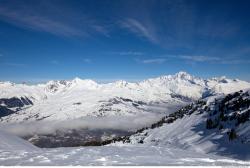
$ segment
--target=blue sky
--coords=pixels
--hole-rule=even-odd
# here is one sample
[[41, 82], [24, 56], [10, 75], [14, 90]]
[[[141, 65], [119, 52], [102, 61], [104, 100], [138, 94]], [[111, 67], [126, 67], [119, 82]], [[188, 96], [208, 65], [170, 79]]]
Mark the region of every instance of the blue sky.
[[122, 79], [130, 81], [135, 81], [167, 74], [173, 74], [179, 71], [186, 71], [197, 76], [205, 78], [224, 75], [231, 78], [237, 78], [250, 81], [250, 9], [249, 11], [250, 1], [244, 0], [201, 0], [82, 0], [0, 0], [0, 80], [10, 80], [16, 82], [42, 82], [52, 79], [71, 79], [77, 76], [81, 78], [89, 78], [99, 81], [110, 81]]

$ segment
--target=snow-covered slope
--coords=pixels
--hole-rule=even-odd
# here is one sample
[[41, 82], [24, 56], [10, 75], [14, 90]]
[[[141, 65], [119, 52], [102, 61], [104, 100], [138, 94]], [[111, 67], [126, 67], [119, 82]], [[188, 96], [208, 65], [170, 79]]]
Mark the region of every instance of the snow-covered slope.
[[4, 150], [0, 150], [0, 165], [9, 166], [216, 166], [250, 166], [250, 161], [245, 161], [233, 159], [221, 156], [201, 154], [190, 151], [173, 148], [156, 147], [154, 146], [146, 147], [138, 146], [128, 147], [106, 146], [101, 147], [92, 147], [70, 148], [45, 149], [41, 151], [37, 152], [8, 151]]
[[249, 166], [250, 162], [228, 158], [220, 156], [203, 154], [185, 150], [173, 148], [168, 148], [156, 146], [129, 146], [125, 147], [115, 146], [89, 147], [42, 149], [40, 149], [25, 141], [13, 135], [0, 131], [0, 165], [3, 166], [48, 166], [60, 166], [79, 165], [84, 166], [103, 165], [142, 165], [146, 166], [151, 165], [188, 165], [210, 165], [233, 166]]
[[[211, 153], [249, 160], [250, 158], [250, 114], [250, 91], [246, 90], [223, 96], [214, 96], [187, 106], [165, 117], [160, 121], [147, 128], [139, 130], [137, 134], [123, 140], [129, 144], [142, 144], [148, 146], [157, 145], [155, 146], [174, 147], [189, 150], [199, 153]], [[120, 144], [120, 142], [114, 145]]]
[[144, 146], [140, 145], [134, 146], [113, 146], [91, 147], [84, 147], [44, 149], [39, 149], [17, 137], [4, 132], [0, 131], [0, 166], [62, 166], [77, 165], [86, 166], [101, 165], [105, 166], [110, 165], [141, 165], [147, 166], [152, 165], [156, 166], [171, 165], [177, 166], [181, 165], [190, 166], [206, 166], [216, 165], [225, 166], [249, 166], [250, 162], [248, 161], [238, 160], [217, 155], [197, 153], [193, 151], [180, 149], [173, 147], [149, 146]]
[[[0, 104], [1, 108], [5, 110], [5, 115], [1, 117], [2, 122], [16, 122], [42, 120], [57, 120], [74, 119], [89, 116], [120, 116], [148, 114], [163, 113], [163, 108], [159, 109], [159, 108], [152, 109], [151, 107], [166, 107], [181, 106], [203, 97], [219, 94], [225, 94], [243, 89], [250, 88], [250, 83], [244, 81], [227, 79], [223, 77], [204, 80], [193, 76], [185, 72], [180, 72], [174, 75], [163, 76], [156, 78], [146, 80], [136, 83], [131, 83], [124, 81], [118, 81], [113, 83], [103, 84], [99, 84], [91, 80], [84, 80], [77, 78], [70, 81], [49, 81], [48, 83], [29, 86], [24, 84], [15, 84], [8, 82], [4, 82], [0, 83], [0, 99], [5, 98], [10, 99], [15, 97], [19, 99], [23, 98], [28, 99], [33, 103], [31, 107], [30, 105], [19, 106], [14, 109], [7, 108], [13, 111], [8, 111], [4, 103]], [[165, 110], [165, 114], [173, 111]]]
[[7, 133], [3, 131], [0, 131], [0, 150], [13, 150], [18, 151], [16, 150], [31, 151], [38, 150], [40, 149], [34, 146], [30, 143], [14, 135]]

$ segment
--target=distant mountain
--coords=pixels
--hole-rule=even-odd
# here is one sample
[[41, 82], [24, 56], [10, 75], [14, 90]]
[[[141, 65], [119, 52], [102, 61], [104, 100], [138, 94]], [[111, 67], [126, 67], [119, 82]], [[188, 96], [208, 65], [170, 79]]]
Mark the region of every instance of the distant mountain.
[[[172, 106], [180, 107], [199, 99], [215, 95], [227, 94], [242, 89], [250, 88], [250, 83], [236, 79], [235, 80], [224, 78], [226, 77], [207, 79], [205, 80], [191, 75], [185, 72], [180, 72], [174, 75], [163, 76], [146, 80], [136, 83], [132, 83], [124, 81], [118, 81], [113, 83], [103, 84], [99, 84], [91, 80], [84, 80], [77, 78], [68, 81], [64, 80], [58, 81], [49, 81], [48, 83], [35, 85], [17, 84], [9, 82], [0, 82], [0, 115], [2, 122], [18, 122], [25, 121], [48, 120], [55, 120], [74, 119], [87, 116], [135, 116], [141, 114], [161, 113], [164, 109], [164, 114], [173, 112], [164, 107]], [[159, 110], [158, 107], [165, 106]], [[152, 110], [152, 106], [157, 108]]]

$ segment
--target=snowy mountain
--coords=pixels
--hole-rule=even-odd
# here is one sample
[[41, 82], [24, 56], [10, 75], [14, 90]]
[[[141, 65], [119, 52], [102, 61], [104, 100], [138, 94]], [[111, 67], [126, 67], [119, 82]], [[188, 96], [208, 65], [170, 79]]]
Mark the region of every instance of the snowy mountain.
[[[109, 143], [110, 145], [95, 147], [54, 148], [40, 149], [17, 137], [6, 132], [0, 131], [0, 165], [44, 165], [137, 165], [187, 165], [192, 166], [196, 165], [239, 166], [250, 166], [249, 146], [250, 132], [249, 110], [250, 100], [250, 91], [246, 90], [226, 95], [214, 96], [199, 100], [172, 113], [164, 117], [159, 121], [150, 126], [139, 130], [134, 135], [122, 137], [104, 141]], [[69, 138], [66, 135], [65, 139]]]
[[182, 108], [176, 112], [164, 117], [158, 122], [142, 129], [138, 130], [136, 134], [118, 139], [114, 140], [118, 142], [114, 145], [121, 145], [121, 142], [128, 144], [139, 144], [147, 146], [152, 146], [174, 147], [196, 152], [197, 153], [210, 153], [248, 160], [250, 159], [250, 154], [249, 150], [250, 144], [250, 90], [241, 91], [223, 96], [213, 96], [196, 102]]
[[91, 80], [84, 80], [77, 78], [70, 81], [50, 81], [45, 84], [32, 85], [18, 84], [7, 82], [0, 82], [0, 107], [1, 111], [0, 115], [2, 122], [17, 122], [43, 120], [56, 120], [75, 119], [88, 116], [135, 116], [145, 114], [163, 114], [170, 113], [177, 108], [198, 99], [213, 95], [226, 94], [243, 89], [250, 88], [250, 83], [244, 81], [228, 79], [224, 77], [205, 80], [191, 75], [185, 72], [180, 72], [174, 75], [163, 76], [156, 78], [146, 80], [136, 83], [132, 83], [124, 81], [118, 81], [113, 83], [103, 84], [99, 84]]
[[[249, 107], [250, 93], [250, 83], [244, 81], [228, 79], [224, 77], [204, 80], [183, 72], [173, 75], [163, 76], [136, 83], [121, 81], [105, 84], [99, 84], [91, 80], [83, 80], [78, 78], [68, 81], [49, 81], [48, 83], [35, 85], [16, 84], [9, 82], [0, 83], [0, 164], [5, 165], [250, 165], [249, 145], [250, 139]], [[30, 144], [30, 142], [40, 147], [50, 147], [44, 149], [40, 149]], [[29, 141], [18, 138], [15, 134]], [[52, 148], [54, 147], [69, 147], [67, 148]], [[106, 145], [101, 147], [93, 147], [100, 145]], [[91, 146], [86, 148], [78, 146]]]

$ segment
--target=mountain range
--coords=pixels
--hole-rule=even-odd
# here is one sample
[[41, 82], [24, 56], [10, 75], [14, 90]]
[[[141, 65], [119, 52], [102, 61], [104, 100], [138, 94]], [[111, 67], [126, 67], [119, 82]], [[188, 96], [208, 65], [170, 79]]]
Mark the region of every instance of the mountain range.
[[206, 79], [195, 77], [185, 72], [180, 72], [174, 75], [168, 75], [150, 79], [135, 83], [123, 81], [118, 81], [113, 83], [99, 84], [91, 80], [84, 80], [77, 78], [68, 81], [64, 80], [56, 81], [50, 81], [44, 84], [31, 85], [21, 84], [16, 84], [9, 82], [0, 82], [0, 105], [1, 111], [0, 115], [3, 122], [16, 122], [42, 120], [59, 120], [74, 119], [89, 116], [134, 116], [147, 113], [154, 113], [162, 114], [169, 113], [186, 104], [198, 99], [208, 97], [213, 95], [226, 94], [243, 89], [250, 88], [250, 83], [236, 79], [228, 79], [225, 77]]
[[[92, 80], [84, 80], [77, 78], [70, 80], [50, 81], [44, 84], [29, 85], [6, 82], [0, 82], [0, 160], [5, 165], [70, 165], [76, 165], [80, 163], [86, 165], [99, 165], [103, 163], [110, 165], [121, 165], [125, 163], [129, 165], [161, 164], [176, 165], [250, 165], [249, 143], [250, 139], [250, 83], [236, 79], [228, 79], [224, 77], [205, 79], [193, 76], [185, 72], [150, 79], [135, 83], [120, 81], [104, 84], [100, 84]], [[138, 156], [142, 159], [132, 159]], [[92, 146], [85, 148], [79, 146]]]

